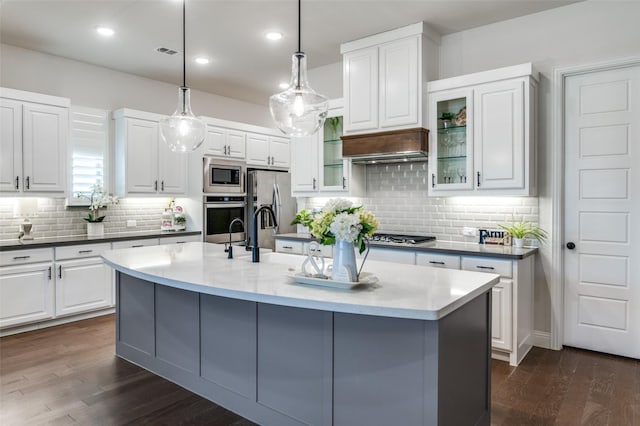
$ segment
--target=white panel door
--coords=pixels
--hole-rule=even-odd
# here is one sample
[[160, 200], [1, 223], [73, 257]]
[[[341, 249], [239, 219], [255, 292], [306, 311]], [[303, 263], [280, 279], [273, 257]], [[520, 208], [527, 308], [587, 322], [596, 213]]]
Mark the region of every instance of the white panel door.
[[66, 187], [67, 145], [69, 116], [67, 108], [47, 105], [23, 103], [23, 152], [24, 190], [36, 192], [53, 192], [64, 193]]
[[251, 134], [247, 134], [246, 146], [246, 161], [248, 165], [253, 165], [267, 167], [269, 166], [269, 141], [267, 135]]
[[291, 155], [290, 152], [290, 146], [289, 139], [283, 138], [273, 137], [269, 137], [269, 143], [270, 165], [281, 168], [289, 168]]
[[205, 149], [204, 154], [214, 156], [226, 156], [226, 140], [225, 135], [226, 131], [224, 129], [211, 126], [207, 126], [205, 142]]
[[227, 154], [229, 157], [241, 159], [245, 159], [246, 155], [246, 142], [245, 133], [240, 131], [228, 130], [226, 134]]
[[21, 189], [22, 178], [22, 103], [6, 99], [0, 99], [0, 191], [5, 192], [17, 192]]
[[318, 140], [319, 134], [317, 133], [310, 136], [292, 138], [290, 143], [291, 153], [291, 186], [294, 197], [297, 192], [315, 192], [319, 189], [318, 169], [319, 165], [318, 152]]
[[0, 268], [0, 328], [52, 318], [54, 313], [54, 286], [52, 276], [52, 263], [36, 263], [25, 265], [4, 267]]
[[511, 189], [524, 188], [525, 179], [524, 90], [524, 82], [519, 80], [487, 84], [477, 87], [474, 91], [474, 159], [476, 171], [476, 184], [478, 190], [491, 189]]
[[126, 192], [133, 193], [156, 193], [158, 190], [158, 147], [159, 138], [158, 129], [158, 122], [130, 118], [126, 118], [126, 136], [127, 152], [126, 156], [127, 166], [126, 174], [127, 184]]
[[343, 89], [346, 101], [345, 110], [344, 133], [360, 131], [378, 129], [378, 47], [373, 47], [348, 53], [343, 56]]
[[418, 92], [419, 83], [418, 60], [419, 53], [418, 48], [418, 36], [381, 45], [379, 49], [379, 84], [380, 128], [414, 125], [418, 125], [419, 108], [418, 101], [421, 97]]
[[565, 267], [564, 286], [565, 315], [564, 344], [573, 346], [636, 358], [640, 358], [640, 219], [640, 153], [640, 66], [636, 66], [567, 77], [565, 92], [565, 239], [566, 246], [564, 257]]
[[182, 195], [187, 193], [187, 164], [188, 154], [177, 152], [172, 152], [165, 143], [160, 143], [158, 148], [159, 154], [159, 185], [158, 190], [162, 193], [176, 195]]
[[104, 264], [101, 258], [94, 257], [90, 258], [58, 262], [56, 269], [56, 304], [55, 312], [57, 316], [89, 311], [108, 307], [113, 304], [112, 293], [111, 268]]

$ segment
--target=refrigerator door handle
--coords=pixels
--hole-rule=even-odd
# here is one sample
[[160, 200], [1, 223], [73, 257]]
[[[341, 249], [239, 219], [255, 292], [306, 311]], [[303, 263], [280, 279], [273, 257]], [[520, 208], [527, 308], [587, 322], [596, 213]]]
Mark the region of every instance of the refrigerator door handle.
[[272, 199], [272, 206], [277, 224], [273, 227], [274, 231], [274, 233], [278, 233], [277, 232], [279, 221], [279, 205], [278, 188], [276, 183], [273, 184]]
[[278, 233], [280, 224], [281, 222], [281, 202], [280, 189], [278, 184], [275, 184], [276, 196], [276, 205], [275, 203], [276, 212], [275, 210], [276, 215], [276, 219], [277, 223], [275, 227], [275, 233]]

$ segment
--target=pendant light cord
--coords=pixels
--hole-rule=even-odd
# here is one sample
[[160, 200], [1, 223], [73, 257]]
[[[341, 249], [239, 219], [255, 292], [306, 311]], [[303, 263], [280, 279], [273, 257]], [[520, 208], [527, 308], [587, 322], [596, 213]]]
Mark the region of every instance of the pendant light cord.
[[301, 0], [298, 0], [298, 48], [296, 57], [298, 63], [297, 72], [297, 76], [296, 89], [300, 89], [300, 67], [302, 55], [301, 46]]
[[185, 16], [186, 14], [186, 0], [183, 0], [183, 23], [182, 27], [183, 31], [183, 87], [186, 87], [186, 28], [185, 30], [186, 24], [185, 25], [186, 20]]
[[301, 52], [301, 0], [298, 0], [298, 52]]

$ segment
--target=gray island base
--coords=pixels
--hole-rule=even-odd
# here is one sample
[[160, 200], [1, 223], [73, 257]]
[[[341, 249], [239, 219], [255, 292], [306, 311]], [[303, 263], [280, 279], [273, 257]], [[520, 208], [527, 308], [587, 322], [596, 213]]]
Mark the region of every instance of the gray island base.
[[[301, 264], [300, 256], [274, 254], [264, 257], [272, 263], [251, 264], [240, 260], [229, 261], [206, 256], [206, 248], [186, 247], [187, 253], [171, 253], [172, 266], [134, 266], [141, 260], [133, 250], [147, 250], [146, 259], [157, 259], [163, 249], [159, 247], [110, 251], [102, 257], [116, 269], [117, 283], [116, 354], [138, 365], [261, 425], [490, 425], [491, 288], [499, 278], [495, 275], [404, 265], [390, 272], [388, 264], [372, 262], [366, 267], [380, 277], [382, 287], [355, 292], [310, 288], [293, 284], [284, 277], [274, 284], [277, 262]], [[428, 303], [416, 295], [423, 294], [429, 300], [448, 295], [442, 308], [404, 311], [397, 306]], [[181, 281], [176, 277], [186, 274], [214, 274], [219, 270], [215, 286], [202, 277]], [[414, 275], [422, 276], [422, 282], [407, 283], [405, 295], [397, 293], [405, 290], [397, 284]], [[203, 250], [202, 264], [189, 259], [188, 250]], [[363, 302], [361, 307], [336, 301], [355, 297]], [[388, 303], [376, 298], [387, 290]], [[235, 287], [224, 279], [242, 281]], [[240, 287], [244, 291], [233, 293], [228, 289]], [[462, 282], [471, 282], [464, 292]], [[308, 292], [312, 301], [303, 300]], [[411, 294], [417, 288], [421, 293]]]
[[486, 292], [440, 320], [415, 320], [340, 313], [275, 305], [220, 297], [165, 286], [118, 273], [117, 296], [117, 355], [171, 381], [253, 421], [265, 425], [490, 425], [490, 292]]

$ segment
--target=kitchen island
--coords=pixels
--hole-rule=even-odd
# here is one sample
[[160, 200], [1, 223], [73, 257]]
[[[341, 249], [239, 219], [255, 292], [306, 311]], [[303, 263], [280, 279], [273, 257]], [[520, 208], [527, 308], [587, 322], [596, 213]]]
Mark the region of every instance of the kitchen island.
[[189, 243], [178, 246], [162, 246], [110, 251], [102, 255], [106, 263], [117, 270], [117, 297], [116, 354], [262, 425], [334, 424], [339, 425], [409, 424], [440, 425], [490, 424], [490, 348], [491, 288], [499, 281], [499, 275], [368, 261], [364, 270], [378, 277], [378, 282], [344, 290], [294, 284], [289, 275], [300, 269], [304, 257], [277, 253], [263, 254], [261, 263], [251, 263], [250, 255], [228, 260], [218, 244]]

